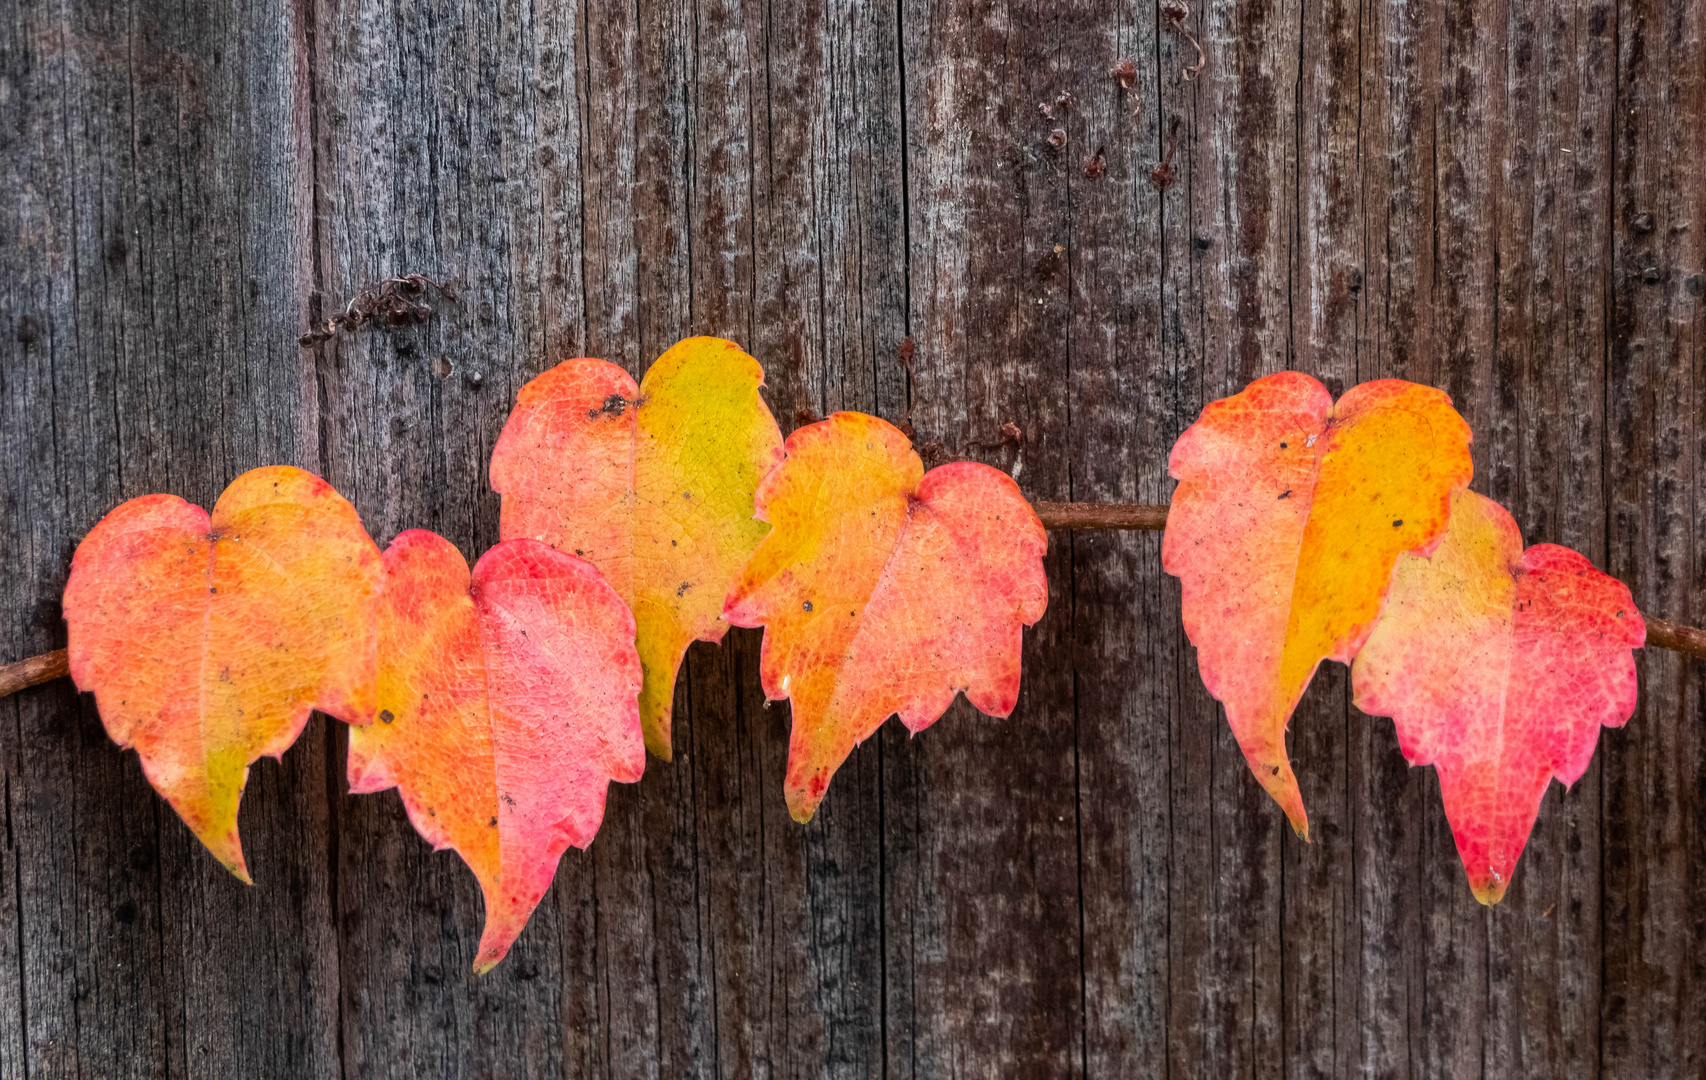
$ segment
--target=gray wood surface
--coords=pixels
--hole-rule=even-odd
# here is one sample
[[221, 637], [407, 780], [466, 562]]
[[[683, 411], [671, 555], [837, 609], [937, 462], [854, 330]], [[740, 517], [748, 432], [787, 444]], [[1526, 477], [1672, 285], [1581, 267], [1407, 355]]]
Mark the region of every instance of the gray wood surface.
[[[1280, 367], [1315, 372], [1336, 389], [1391, 375], [1447, 388], [1475, 429], [1476, 488], [1506, 503], [1530, 540], [1571, 544], [1629, 583], [1644, 608], [1690, 624], [1706, 621], [1706, 2], [1220, 0], [1185, 18], [1208, 63], [1152, 3], [658, 0], [612, 5], [533, 0], [7, 0], [0, 4], [0, 660], [63, 645], [58, 598], [77, 539], [121, 499], [165, 490], [208, 505], [239, 471], [277, 461], [318, 470], [354, 501], [377, 540], [427, 526], [475, 556], [498, 536], [485, 462], [517, 388], [562, 356], [603, 355], [634, 372], [690, 332], [732, 336], [762, 360], [782, 427], [846, 407], [913, 424], [919, 440], [1014, 471], [1032, 499], [1165, 502], [1167, 447], [1204, 404]], [[1300, 844], [1252, 779], [1195, 669], [1154, 533], [1054, 533], [1049, 614], [1027, 637], [1021, 706], [1000, 722], [960, 705], [916, 740], [892, 724], [852, 756], [811, 825], [794, 826], [781, 799], [788, 710], [762, 705], [755, 632], [691, 648], [677, 696], [676, 760], [613, 792], [597, 843], [574, 853], [509, 958], [487, 978], [468, 975], [483, 914], [473, 876], [411, 832], [396, 795], [346, 795], [343, 732], [319, 718], [281, 762], [255, 766], [241, 820], [256, 887], [244, 889], [204, 854], [65, 680], [0, 700], [0, 1077], [1699, 1076], [1706, 1060], [1706, 663], [1655, 650], [1640, 656], [1642, 706], [1571, 792], [1554, 787], [1506, 902], [1483, 910], [1465, 886], [1431, 772], [1406, 768], [1387, 722], [1354, 711], [1342, 667], [1322, 671], [1293, 724], [1294, 753], [1317, 841]], [[458, 285], [428, 324], [296, 344], [367, 282], [414, 271]]]

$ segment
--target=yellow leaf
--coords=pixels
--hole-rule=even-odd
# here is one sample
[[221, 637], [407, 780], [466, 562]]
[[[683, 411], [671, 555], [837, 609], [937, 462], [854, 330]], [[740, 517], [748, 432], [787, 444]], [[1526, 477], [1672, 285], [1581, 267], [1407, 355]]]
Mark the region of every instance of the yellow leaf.
[[726, 594], [768, 527], [754, 518], [753, 491], [780, 455], [781, 435], [759, 393], [764, 374], [756, 361], [729, 341], [701, 336], [680, 342], [658, 359], [638, 387], [623, 370], [602, 360], [579, 358], [566, 361], [526, 384], [493, 452], [491, 483], [502, 495], [502, 539], [531, 538], [592, 561], [633, 611], [644, 678], [639, 704], [647, 749], [665, 761], [671, 757], [670, 723], [676, 672], [692, 640], [720, 641], [729, 625], [720, 618]]
[[1284, 372], [1255, 381], [1240, 394], [1210, 404], [1173, 447], [1169, 472], [1181, 482], [1173, 495], [1163, 547], [1163, 569], [1181, 579], [1183, 620], [1206, 687], [1225, 707], [1230, 725], [1256, 777], [1283, 808], [1297, 833], [1308, 838], [1307, 816], [1283, 742], [1289, 718], [1322, 659], [1349, 663], [1366, 639], [1383, 606], [1400, 553], [1426, 550], [1444, 535], [1453, 494], [1467, 485], [1472, 475], [1469, 429], [1443, 392], [1394, 379], [1364, 383], [1335, 403], [1322, 384], [1302, 373]]

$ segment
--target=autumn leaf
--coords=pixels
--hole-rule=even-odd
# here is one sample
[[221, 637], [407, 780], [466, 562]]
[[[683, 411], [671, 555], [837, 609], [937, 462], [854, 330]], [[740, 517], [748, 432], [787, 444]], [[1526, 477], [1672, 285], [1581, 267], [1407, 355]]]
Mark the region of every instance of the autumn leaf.
[[753, 517], [754, 490], [780, 454], [781, 434], [759, 394], [764, 375], [756, 361], [731, 342], [702, 336], [679, 342], [654, 363], [638, 387], [622, 369], [599, 359], [567, 360], [525, 385], [495, 447], [491, 464], [492, 486], [502, 494], [501, 535], [506, 539], [529, 537], [584, 557], [598, 567], [635, 614], [638, 650], [646, 677], [639, 702], [648, 750], [663, 760], [671, 758], [670, 720], [677, 669], [692, 640], [720, 641], [728, 628], [720, 618], [726, 594], [768, 528]]
[[145, 774], [214, 856], [243, 881], [250, 881], [238, 833], [238, 806], [250, 764], [265, 754], [277, 758], [297, 739], [313, 708], [358, 724], [372, 715], [375, 672], [375, 608], [380, 582], [380, 555], [350, 504], [320, 478], [296, 468], [277, 466], [244, 472], [222, 493], [211, 514], [172, 495], [149, 495], [120, 504], [90, 531], [75, 553], [64, 596], [70, 670], [79, 689], [93, 692], [106, 730], [119, 746], [137, 748]]
[[1637, 675], [1630, 650], [1642, 646], [1647, 631], [1626, 586], [1567, 548], [1542, 543], [1524, 551], [1518, 526], [1501, 505], [1465, 490], [1455, 500], [1448, 533], [1430, 557], [1401, 556], [1384, 613], [1353, 664], [1354, 703], [1367, 714], [1394, 717], [1401, 748], [1412, 765], [1435, 765], [1447, 814], [1474, 894], [1485, 905], [1502, 899], [1553, 776], [1569, 787], [1590, 764], [1600, 726], [1621, 726], [1633, 714]]
[[384, 591], [379, 610], [378, 722], [351, 730], [348, 773], [352, 793], [371, 793], [398, 786], [412, 824], [436, 849], [453, 848], [472, 869], [482, 888], [487, 918], [473, 970], [483, 973], [502, 959], [543, 896], [568, 845], [589, 846], [601, 823], [609, 780], [635, 782], [643, 773], [644, 753], [636, 702], [641, 676], [631, 612], [590, 563], [529, 539], [506, 541], [487, 551], [471, 572], [457, 548], [434, 533], [414, 529], [398, 536], [384, 553]]
[[773, 527], [743, 572], [723, 614], [734, 625], [765, 628], [760, 674], [769, 699], [792, 701], [792, 729], [785, 794], [795, 820], [810, 820], [833, 774], [853, 749], [895, 712], [914, 734], [936, 721], [962, 689], [974, 706], [992, 716], [1008, 716], [1018, 700], [1022, 627], [1036, 623], [1046, 608], [1047, 586], [1041, 562], [1048, 542], [1038, 518], [1008, 475], [969, 461], [941, 466], [925, 474], [905, 435], [882, 420], [857, 413], [837, 413], [790, 435], [782, 462], [757, 490], [757, 510]]
[[1163, 569], [1181, 579], [1183, 621], [1208, 691], [1224, 704], [1229, 723], [1256, 777], [1283, 809], [1299, 834], [1308, 838], [1307, 816], [1283, 742], [1290, 716], [1321, 660], [1351, 661], [1380, 613], [1399, 554], [1436, 544], [1446, 528], [1451, 497], [1471, 479], [1470, 430], [1441, 391], [1397, 380], [1369, 382], [1351, 389], [1336, 405], [1322, 384], [1302, 373], [1284, 372], [1255, 381], [1239, 394], [1210, 404], [1174, 446], [1168, 467], [1179, 483], [1171, 502], [1162, 555]]

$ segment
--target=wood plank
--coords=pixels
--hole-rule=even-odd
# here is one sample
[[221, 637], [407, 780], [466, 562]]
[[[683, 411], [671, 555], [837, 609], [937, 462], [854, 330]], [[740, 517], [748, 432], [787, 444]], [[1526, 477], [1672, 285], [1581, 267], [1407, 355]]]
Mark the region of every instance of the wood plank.
[[[1614, 47], [1609, 33], [1596, 32], [1591, 9], [1513, 2], [1505, 13], [1508, 39], [1502, 59], [1504, 150], [1497, 162], [1497, 280], [1486, 302], [1494, 307], [1496, 341], [1475, 487], [1509, 507], [1529, 542], [1565, 543], [1604, 565], [1604, 464], [1605, 294], [1600, 285], [1607, 273]], [[1552, 787], [1506, 899], [1487, 915], [1486, 970], [1491, 984], [1485, 1060], [1530, 1075], [1579, 1075], [1594, 1068], [1600, 992], [1600, 779], [1596, 768], [1568, 792]], [[1602, 745], [1623, 735], [1608, 731]]]
[[[1172, 802], [1172, 736], [1180, 705], [1178, 673], [1182, 643], [1174, 581], [1160, 571], [1158, 535], [1078, 532], [1053, 536], [1071, 561], [1069, 647], [1076, 700], [1074, 733], [1080, 873], [1085, 1076], [1163, 1076], [1167, 1067], [1168, 1014], [1176, 992], [1170, 984], [1169, 921], [1176, 822]], [[1130, 502], [1164, 501], [1172, 486], [1165, 473], [1166, 450], [1180, 430], [1180, 402], [1193, 400], [1194, 387], [1160, 361], [1163, 197], [1149, 181], [1160, 137], [1154, 8], [1139, 9], [1133, 18], [1104, 7], [1086, 18], [1075, 61], [1062, 80], [1077, 100], [1064, 114], [1070, 141], [1058, 160], [1070, 196], [1065, 275], [1070, 284], [1068, 474], [1073, 499]], [[1129, 59], [1128, 87], [1112, 72]]]
[[[322, 420], [321, 451], [327, 476], [352, 498], [381, 546], [407, 528], [430, 528], [456, 543], [470, 562], [497, 540], [498, 502], [485, 477], [490, 450], [520, 386], [555, 360], [578, 351], [585, 331], [582, 236], [587, 60], [581, 5], [485, 4], [413, 6], [351, 0], [315, 5], [316, 267], [320, 318], [340, 308], [363, 284], [413, 272], [456, 285], [456, 301], [427, 297], [438, 313], [425, 325], [342, 334], [312, 350]], [[619, 1038], [630, 1011], [625, 977], [645, 978], [641, 1001], [656, 1000], [655, 984], [622, 951], [625, 933], [641, 934], [624, 891], [613, 920], [598, 850], [565, 854], [554, 886], [502, 965], [478, 980], [469, 973], [484, 916], [478, 885], [453, 853], [434, 854], [409, 826], [395, 792], [350, 798], [343, 776], [342, 733], [328, 784], [337, 806], [336, 898], [341, 932], [343, 1065], [355, 1076], [541, 1075], [627, 1067], [636, 1052]], [[623, 851], [637, 849], [622, 826], [639, 805], [632, 792], [614, 792], [608, 813]]]
[[[1204, 404], [1236, 392], [1252, 379], [1290, 365], [1293, 352], [1290, 296], [1297, 198], [1288, 103], [1300, 63], [1296, 17], [1270, 3], [1194, 7], [1182, 28], [1200, 41], [1209, 61], [1194, 81], [1182, 75], [1197, 59], [1196, 48], [1170, 23], [1162, 28], [1156, 57], [1163, 125], [1153, 161], [1163, 162], [1176, 134], [1173, 185], [1163, 193], [1163, 361], [1178, 386], [1173, 436], [1194, 420]], [[1291, 829], [1252, 775], [1221, 710], [1202, 686], [1195, 655], [1179, 630], [1176, 675], [1180, 701], [1172, 735], [1172, 857], [1169, 1074], [1278, 1077], [1286, 1066], [1285, 857]], [[1165, 595], [1177, 628], [1178, 591], [1170, 580]], [[1311, 779], [1308, 792], [1325, 790]]]
[[[903, 371], [893, 356], [906, 330], [898, 67], [893, 7], [853, 2], [750, 4], [709, 1], [695, 5], [688, 145], [692, 330], [740, 340], [766, 366], [769, 403], [785, 431], [836, 409], [856, 409], [898, 419], [904, 400]], [[853, 753], [812, 822], [803, 827], [790, 820], [781, 792], [790, 723], [786, 705], [765, 705], [758, 680], [759, 634], [736, 630], [717, 648], [694, 646], [686, 687], [692, 704], [692, 757], [672, 767], [691, 770], [697, 844], [719, 1076], [871, 1076], [883, 1070], [883, 847], [879, 738]]]
[[[234, 5], [14, 4], [1, 21], [8, 102], [0, 253], [6, 280], [0, 366], [0, 460], [7, 495], [0, 530], [7, 571], [0, 593], [0, 637], [8, 654], [27, 655], [65, 643], [57, 601], [76, 540], [123, 498], [167, 490], [207, 506], [239, 471], [270, 462], [314, 463], [303, 429], [296, 324], [308, 276], [306, 154], [297, 107], [306, 93], [298, 27], [285, 6], [251, 1]], [[328, 848], [323, 743], [310, 738], [279, 765], [256, 765], [244, 801], [242, 833], [259, 888], [246, 890], [217, 865], [148, 788], [136, 761], [108, 742], [90, 702], [62, 681], [17, 695], [3, 709], [10, 849], [13, 981], [26, 1000], [4, 1014], [9, 1075], [198, 1076], [326, 1074], [336, 1069], [336, 957], [327, 892]]]
[[[695, 36], [692, 4], [648, 1], [631, 8], [591, 5], [583, 33], [586, 71], [580, 99], [585, 161], [583, 172], [585, 352], [620, 363], [638, 378], [662, 351], [689, 332], [693, 306], [690, 146]], [[695, 824], [697, 701], [678, 683], [674, 724], [676, 752], [672, 763], [649, 760], [641, 785], [611, 800], [600, 839], [591, 852], [598, 927], [594, 977], [600, 987], [605, 1064], [612, 1076], [716, 1076], [719, 1062], [708, 911], [701, 835]]]
[[[1617, 48], [1609, 281], [1610, 315], [1606, 391], [1607, 528], [1610, 571], [1629, 582], [1638, 604], [1673, 618], [1698, 617], [1706, 590], [1701, 529], [1703, 484], [1700, 427], [1706, 404], [1702, 271], [1706, 264], [1706, 135], [1686, 118], [1706, 115], [1706, 5], [1695, 3], [1621, 5], [1611, 20]], [[1603, 740], [1603, 990], [1599, 1066], [1606, 1076], [1651, 1076], [1699, 1071], [1706, 1026], [1699, 1004], [1702, 991], [1700, 845], [1706, 833], [1706, 731], [1702, 695], [1706, 666], [1675, 654], [1644, 650], [1640, 657], [1642, 700], [1627, 730]]]
[[[964, 8], [909, 2], [901, 6], [907, 110], [913, 392], [911, 416], [921, 438], [1006, 469], [1018, 468], [1026, 493], [1049, 500], [1068, 497], [1071, 281], [1069, 269], [1071, 167], [1079, 145], [1056, 150], [1039, 107], [1100, 77], [1108, 58], [1094, 42], [1098, 5], [1006, 3]], [[888, 842], [888, 1067], [909, 1075], [1072, 1075], [1083, 1071], [1083, 997], [1074, 738], [1078, 720], [1070, 667], [1072, 562], [1069, 546], [1056, 542], [1047, 559], [1052, 600], [1049, 612], [1025, 637], [1025, 677], [1018, 708], [1005, 722], [979, 716], [962, 701], [918, 739], [884, 741], [885, 830]], [[1023, 448], [997, 445], [1006, 422], [1023, 431]], [[1014, 764], [1021, 763], [1025, 782], [1014, 783]]]

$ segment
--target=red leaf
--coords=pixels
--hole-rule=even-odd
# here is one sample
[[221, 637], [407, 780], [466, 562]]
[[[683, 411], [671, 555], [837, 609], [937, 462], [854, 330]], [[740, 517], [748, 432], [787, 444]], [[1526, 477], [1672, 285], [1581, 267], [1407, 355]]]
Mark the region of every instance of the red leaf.
[[352, 793], [370, 793], [398, 786], [413, 825], [436, 849], [455, 848], [480, 881], [486, 905], [486, 926], [473, 968], [482, 973], [501, 960], [548, 888], [564, 849], [589, 845], [601, 823], [608, 781], [637, 782], [644, 767], [644, 752], [636, 700], [641, 678], [632, 614], [590, 563], [532, 540], [508, 540], [485, 553], [471, 574], [455, 546], [428, 531], [401, 533], [384, 554], [385, 582], [379, 617], [379, 722], [351, 731], [349, 777]]
[[1572, 785], [1589, 765], [1601, 726], [1620, 726], [1631, 716], [1636, 700], [1636, 670], [1630, 650], [1642, 646], [1646, 629], [1627, 588], [1569, 549], [1543, 543], [1523, 551], [1517, 524], [1498, 503], [1465, 491], [1456, 497], [1448, 533], [1431, 557], [1404, 556], [1399, 562], [1385, 612], [1352, 667], [1356, 706], [1369, 714], [1394, 717], [1402, 750], [1412, 765], [1435, 765], [1458, 849], [1477, 899], [1489, 905], [1502, 899], [1531, 830], [1551, 777]]

